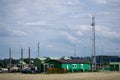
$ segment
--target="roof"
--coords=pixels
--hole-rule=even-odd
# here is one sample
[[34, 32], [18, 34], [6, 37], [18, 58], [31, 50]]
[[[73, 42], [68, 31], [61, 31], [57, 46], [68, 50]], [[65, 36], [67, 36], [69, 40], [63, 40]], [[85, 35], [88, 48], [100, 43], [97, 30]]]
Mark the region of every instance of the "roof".
[[120, 57], [120, 56], [114, 55], [96, 55], [96, 57]]
[[71, 58], [67, 57], [62, 57], [61, 59], [67, 60], [71, 60]]
[[37, 59], [43, 60], [47, 59], [45, 58], [39, 58]]
[[120, 62], [110, 62], [110, 64], [120, 64]]
[[54, 57], [45, 57], [41, 58], [37, 58], [41, 60], [47, 60], [45, 59], [50, 58], [52, 60], [58, 60], [60, 58]]
[[56, 57], [47, 57], [50, 58], [52, 60], [57, 60], [61, 58]]
[[76, 60], [67, 60], [61, 59], [63, 60], [51, 60], [47, 62], [54, 61], [56, 61], [60, 63], [64, 63], [68, 64], [69, 63], [73, 64], [84, 63], [89, 63], [87, 61], [79, 60], [80, 59]]
[[19, 64], [26, 64], [25, 61], [21, 62], [23, 61], [19, 61]]

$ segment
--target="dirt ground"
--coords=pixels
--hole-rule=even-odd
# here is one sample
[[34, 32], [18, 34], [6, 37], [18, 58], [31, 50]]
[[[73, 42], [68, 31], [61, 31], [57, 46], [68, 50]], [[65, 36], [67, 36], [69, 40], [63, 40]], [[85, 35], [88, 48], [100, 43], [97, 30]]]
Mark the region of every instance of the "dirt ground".
[[28, 74], [14, 73], [1, 73], [0, 76], [0, 80], [120, 80], [120, 72], [89, 72], [85, 73], [75, 73], [61, 74]]

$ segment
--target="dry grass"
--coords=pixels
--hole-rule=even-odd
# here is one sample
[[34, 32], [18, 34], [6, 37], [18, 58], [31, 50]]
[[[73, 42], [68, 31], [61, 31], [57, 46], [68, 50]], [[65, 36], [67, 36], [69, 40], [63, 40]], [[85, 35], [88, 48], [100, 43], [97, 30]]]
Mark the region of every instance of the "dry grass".
[[120, 80], [120, 72], [96, 72], [92, 73], [76, 73], [62, 74], [28, 74], [14, 73], [4, 73], [0, 74], [0, 80]]

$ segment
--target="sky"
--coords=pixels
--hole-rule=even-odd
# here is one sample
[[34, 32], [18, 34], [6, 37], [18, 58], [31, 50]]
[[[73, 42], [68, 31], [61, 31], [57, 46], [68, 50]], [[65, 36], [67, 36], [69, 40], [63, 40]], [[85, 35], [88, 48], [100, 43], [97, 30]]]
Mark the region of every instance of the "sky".
[[120, 55], [120, 4], [120, 0], [0, 0], [0, 59], [9, 58], [9, 48], [12, 48], [12, 58], [18, 59], [20, 58], [21, 48], [25, 49], [24, 50], [24, 57], [27, 58], [28, 56], [28, 49], [30, 46], [31, 52], [31, 57], [35, 58], [38, 54], [38, 41], [40, 44], [40, 57], [48, 56], [51, 57], [74, 56], [75, 53], [78, 57], [85, 56], [91, 56], [93, 48], [92, 49], [93, 39], [91, 21], [91, 17], [87, 14], [91, 14], [94, 15], [95, 19], [96, 43], [96, 55]]

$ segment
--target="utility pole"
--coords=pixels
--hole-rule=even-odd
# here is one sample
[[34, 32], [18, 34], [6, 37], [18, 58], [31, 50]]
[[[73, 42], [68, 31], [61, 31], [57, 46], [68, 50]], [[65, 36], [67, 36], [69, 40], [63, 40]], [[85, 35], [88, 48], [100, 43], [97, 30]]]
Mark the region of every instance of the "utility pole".
[[103, 42], [102, 45], [102, 63], [101, 61], [102, 65], [102, 70], [104, 70], [104, 60], [103, 56], [104, 58], [103, 53]]
[[53, 52], [54, 50], [53, 55], [54, 59], [55, 57], [55, 52], [56, 54], [55, 47], [54, 45], [53, 47]]
[[13, 49], [9, 48], [9, 56], [10, 60], [9, 67], [9, 72], [11, 72], [12, 63], [12, 59], [11, 54], [12, 54], [12, 50]]
[[28, 52], [29, 64], [29, 68], [31, 65], [31, 61], [30, 52], [30, 48], [29, 46]]
[[21, 60], [22, 62], [21, 67], [23, 70], [23, 60], [24, 62], [23, 57], [23, 47], [21, 50]]
[[74, 57], [76, 57], [76, 45], [74, 43]]
[[39, 50], [40, 46], [39, 48], [40, 43], [38, 41], [38, 59], [39, 57]]
[[95, 37], [95, 18], [91, 13], [90, 16], [92, 20], [91, 27], [92, 25], [93, 38], [93, 63], [92, 70], [96, 70], [96, 50]]
[[54, 45], [50, 45], [48, 46], [52, 49], [53, 53], [53, 57], [55, 57], [55, 52], [56, 54], [55, 47]]

